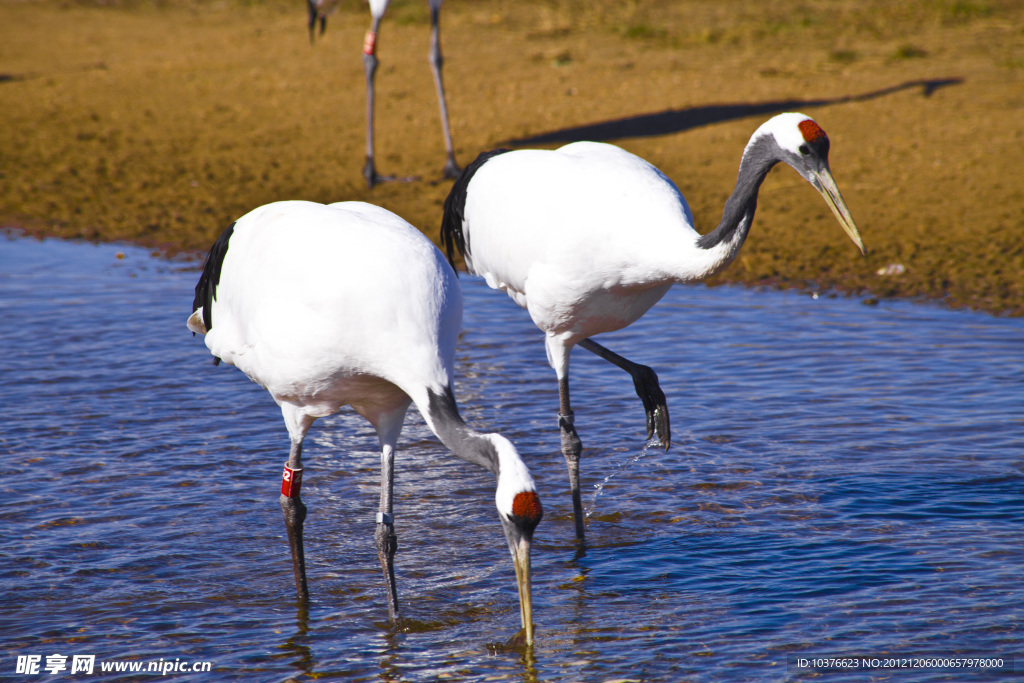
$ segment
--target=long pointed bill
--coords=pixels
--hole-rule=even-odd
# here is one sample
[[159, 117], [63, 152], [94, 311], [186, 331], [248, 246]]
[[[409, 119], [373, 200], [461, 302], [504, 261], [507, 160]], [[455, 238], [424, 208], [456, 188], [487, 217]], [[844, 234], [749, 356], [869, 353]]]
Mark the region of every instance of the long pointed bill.
[[514, 563], [519, 594], [522, 630], [514, 640], [519, 642], [525, 635], [525, 645], [533, 646], [534, 627], [532, 613], [532, 576], [530, 552], [531, 546], [531, 539], [524, 537], [519, 538], [516, 542], [510, 544]]
[[824, 198], [846, 233], [859, 249], [862, 254], [866, 254], [866, 249], [850, 212], [840, 192], [828, 167], [824, 166], [818, 173], [814, 174], [812, 184]]

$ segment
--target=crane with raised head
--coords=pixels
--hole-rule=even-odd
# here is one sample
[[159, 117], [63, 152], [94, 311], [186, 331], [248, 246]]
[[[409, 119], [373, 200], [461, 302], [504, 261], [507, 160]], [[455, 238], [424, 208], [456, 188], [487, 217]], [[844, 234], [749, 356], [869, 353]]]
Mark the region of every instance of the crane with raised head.
[[367, 203], [349, 202], [327, 205], [296, 201], [263, 205], [238, 220], [218, 238], [209, 253], [197, 288], [187, 328], [202, 335], [215, 359], [235, 366], [270, 393], [281, 409], [291, 443], [284, 469], [280, 500], [289, 538], [299, 603], [309, 603], [302, 532], [307, 509], [301, 498], [303, 440], [314, 421], [347, 405], [373, 425], [381, 446], [381, 483], [375, 538], [387, 588], [388, 611], [393, 620], [400, 616], [393, 561], [398, 539], [394, 529], [393, 492], [395, 452], [407, 409], [414, 402], [431, 430], [455, 455], [494, 474], [497, 483], [495, 503], [513, 561], [519, 590], [521, 618], [527, 644], [533, 637], [530, 552], [533, 534], [543, 512], [532, 475], [512, 443], [501, 435], [480, 433], [462, 421], [453, 392], [454, 355], [462, 318], [462, 293], [455, 274], [441, 253], [425, 236], [394, 213]]
[[441, 238], [453, 266], [455, 248], [463, 255], [468, 270], [483, 277], [489, 286], [507, 293], [545, 334], [547, 357], [558, 378], [561, 446], [569, 471], [577, 538], [585, 538], [579, 487], [579, 463], [582, 445], [575, 428], [569, 388], [570, 351], [578, 345], [629, 372], [646, 411], [648, 440], [655, 434], [667, 450], [671, 439], [669, 415], [665, 397], [652, 368], [632, 362], [592, 340], [592, 336], [629, 326], [656, 304], [673, 284], [701, 281], [722, 270], [736, 257], [752, 225], [760, 187], [771, 168], [781, 161], [792, 167], [820, 193], [858, 249], [866, 254], [859, 232], [828, 166], [829, 138], [814, 120], [797, 112], [775, 116], [755, 130], [742, 154], [737, 181], [717, 228], [703, 235], [697, 232], [689, 206], [674, 182], [650, 163], [612, 144], [578, 141], [554, 150], [495, 150], [481, 154], [456, 180], [445, 202]]

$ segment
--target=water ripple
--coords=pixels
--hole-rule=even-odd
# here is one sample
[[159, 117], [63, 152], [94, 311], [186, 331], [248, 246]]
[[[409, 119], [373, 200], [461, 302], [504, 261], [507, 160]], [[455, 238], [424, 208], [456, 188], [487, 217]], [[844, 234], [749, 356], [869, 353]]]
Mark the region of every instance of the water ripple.
[[[517, 595], [487, 475], [445, 453], [418, 415], [410, 414], [397, 459], [396, 508], [400, 551], [396, 561], [404, 621], [389, 626], [372, 535], [380, 472], [376, 438], [367, 423], [348, 411], [317, 422], [306, 444], [307, 549], [312, 602], [308, 615], [297, 611], [276, 486], [288, 439], [274, 401], [233, 368], [213, 367], [204, 346], [184, 329], [196, 265], [163, 261], [135, 248], [11, 239], [0, 242], [1, 397], [0, 574], [6, 601], [0, 620], [4, 649], [0, 673], [14, 675], [17, 655], [95, 654], [98, 661], [211, 660], [215, 674], [176, 673], [180, 681], [313, 679], [365, 681], [501, 680], [806, 680], [821, 673], [794, 665], [798, 656], [1011, 656], [1022, 651], [1024, 475], [1024, 321], [893, 301], [869, 308], [856, 301], [729, 288], [677, 287], [642, 321], [601, 341], [659, 372], [676, 428], [670, 451], [645, 446], [644, 414], [627, 375], [581, 350], [573, 354], [575, 421], [585, 447], [582, 468], [588, 515], [588, 543], [575, 545], [567, 481], [557, 433], [557, 386], [538, 333], [526, 314], [473, 278], [462, 277], [467, 303], [455, 387], [469, 422], [513, 438], [535, 472], [546, 510], [533, 550], [538, 645], [529, 656], [503, 645], [518, 628]], [[1014, 673], [917, 669], [911, 674], [875, 670], [874, 677], [921, 681], [1006, 680]], [[828, 672], [828, 681], [863, 680], [868, 672]], [[151, 680], [97, 672], [90, 680]]]

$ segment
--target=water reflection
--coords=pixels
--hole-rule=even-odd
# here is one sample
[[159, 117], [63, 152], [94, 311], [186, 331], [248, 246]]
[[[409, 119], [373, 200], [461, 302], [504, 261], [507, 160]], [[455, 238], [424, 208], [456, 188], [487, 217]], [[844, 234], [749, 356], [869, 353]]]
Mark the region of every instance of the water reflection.
[[[573, 355], [577, 427], [585, 446], [581, 470], [590, 499], [587, 547], [576, 546], [564, 463], [558, 445], [556, 382], [537, 329], [509, 300], [465, 276], [466, 320], [458, 357], [456, 392], [469, 423], [506, 434], [530, 461], [546, 508], [533, 551], [537, 646], [529, 653], [499, 647], [520, 627], [514, 576], [493, 505], [493, 480], [445, 453], [416, 414], [410, 414], [396, 465], [397, 574], [405, 621], [396, 629], [388, 623], [373, 534], [380, 461], [372, 428], [349, 412], [319, 421], [309, 435], [307, 549], [312, 602], [308, 615], [296, 611], [290, 561], [277, 501], [279, 471], [289, 447], [278, 409], [267, 395], [232, 368], [213, 367], [204, 345], [183, 328], [197, 275], [192, 264], [162, 261], [134, 248], [17, 240], [0, 242], [0, 362], [1, 523], [0, 574], [7, 598], [0, 620], [5, 653], [0, 670], [13, 674], [18, 655], [95, 654], [98, 661], [213, 660], [217, 680], [273, 681], [321, 678], [359, 681], [508, 680], [805, 680], [817, 674], [791, 664], [795, 655], [1003, 655], [1021, 650], [1024, 483], [1024, 322], [895, 301], [868, 308], [855, 301], [733, 289], [677, 288], [640, 323], [602, 341], [657, 369], [673, 413], [674, 447], [644, 454], [644, 415], [627, 375], [586, 353]], [[1007, 680], [1014, 673], [918, 670], [906, 680]], [[862, 680], [864, 672], [829, 672], [828, 680]], [[185, 673], [174, 680], [210, 681], [210, 674]], [[99, 670], [90, 680], [132, 680]]]

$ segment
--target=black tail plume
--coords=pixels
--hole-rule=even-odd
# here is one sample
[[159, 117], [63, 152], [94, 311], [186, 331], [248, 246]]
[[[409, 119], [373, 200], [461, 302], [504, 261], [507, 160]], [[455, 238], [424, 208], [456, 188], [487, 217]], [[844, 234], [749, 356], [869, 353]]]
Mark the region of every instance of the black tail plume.
[[212, 315], [212, 303], [216, 296], [216, 289], [219, 283], [223, 261], [227, 251], [229, 242], [236, 224], [232, 223], [218, 238], [212, 246], [205, 262], [203, 272], [195, 288], [195, 295], [192, 312], [202, 308], [203, 314], [203, 323], [208, 331], [213, 328]]
[[475, 160], [466, 167], [455, 181], [444, 203], [443, 210], [443, 216], [440, 234], [442, 244], [445, 248], [449, 263], [455, 268], [454, 257], [454, 249], [458, 249], [459, 253], [465, 257], [468, 251], [466, 237], [463, 231], [468, 185], [479, 168], [490, 159], [496, 156], [513, 150], [506, 148], [501, 148], [480, 153]]

